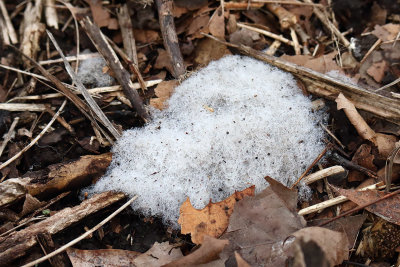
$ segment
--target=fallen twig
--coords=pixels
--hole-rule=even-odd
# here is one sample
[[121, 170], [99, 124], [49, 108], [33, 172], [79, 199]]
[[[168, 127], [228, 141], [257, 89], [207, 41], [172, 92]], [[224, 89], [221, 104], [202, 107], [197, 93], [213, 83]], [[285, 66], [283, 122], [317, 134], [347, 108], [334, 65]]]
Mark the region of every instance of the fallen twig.
[[85, 18], [80, 21], [82, 26], [83, 27], [97, 49], [104, 58], [111, 69], [114, 73], [118, 81], [122, 86], [124, 92], [130, 101], [132, 105], [136, 110], [141, 118], [146, 122], [150, 119], [150, 118], [147, 112], [137, 91], [133, 87], [132, 81], [130, 79], [130, 75], [123, 67], [120, 61], [114, 51], [110, 46], [107, 41], [97, 25], [93, 24], [89, 18]]
[[58, 52], [63, 59], [65, 67], [68, 73], [73, 81], [79, 89], [81, 93], [92, 110], [97, 116], [102, 123], [109, 131], [113, 135], [116, 140], [122, 135], [115, 128], [94, 100], [90, 94], [82, 83], [79, 79], [66, 59], [61, 49], [51, 33], [47, 31], [49, 37]]
[[[316, 204], [300, 210], [298, 214], [302, 216], [316, 212], [317, 212], [326, 208], [342, 203], [348, 200], [348, 198], [344, 196], [338, 196], [338, 197]], [[361, 191], [372, 189], [375, 189], [380, 185], [383, 183], [377, 183], [360, 189], [358, 190]]]
[[113, 218], [124, 209], [128, 206], [139, 197], [135, 196], [132, 198], [119, 208], [106, 218], [94, 227], [77, 238], [71, 241], [58, 249], [47, 255], [38, 259], [27, 264], [23, 265], [23, 267], [27, 267], [34, 266], [64, 251], [68, 248], [79, 242], [87, 237], [97, 230]]
[[0, 237], [0, 266], [9, 266], [16, 259], [26, 254], [28, 250], [37, 244], [36, 236], [41, 233], [47, 233], [51, 235], [58, 233], [73, 224], [92, 214], [125, 198], [123, 193], [106, 192], [95, 195], [91, 198], [82, 202], [80, 205], [70, 208], [66, 208], [58, 212], [45, 220], [37, 223], [6, 237]]
[[374, 200], [363, 205], [357, 207], [341, 214], [341, 215], [335, 217], [324, 222], [320, 224], [319, 225], [319, 226], [323, 226], [332, 222], [338, 219], [356, 212], [374, 204], [381, 201], [389, 198], [400, 193], [400, 189], [397, 190], [384, 196], [383, 197], [376, 200]]
[[160, 26], [163, 39], [164, 45], [169, 56], [173, 67], [173, 76], [178, 79], [185, 74], [185, 68], [183, 59], [182, 55], [180, 51], [178, 39], [175, 28], [174, 20], [172, 12], [173, 10], [173, 0], [154, 0], [157, 6], [159, 17]]
[[317, 171], [317, 172], [311, 174], [304, 177], [304, 181], [306, 184], [310, 184], [314, 182], [322, 179], [329, 176], [345, 172], [346, 170], [341, 166], [331, 166], [331, 167]]

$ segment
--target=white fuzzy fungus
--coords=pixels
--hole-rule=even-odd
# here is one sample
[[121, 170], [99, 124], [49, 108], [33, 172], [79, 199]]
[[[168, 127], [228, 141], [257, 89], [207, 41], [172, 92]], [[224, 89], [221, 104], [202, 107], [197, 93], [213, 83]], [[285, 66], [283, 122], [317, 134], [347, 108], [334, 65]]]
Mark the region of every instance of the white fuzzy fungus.
[[[134, 203], [132, 207], [145, 215], [160, 216], [166, 222], [176, 226], [180, 206], [188, 196], [195, 208], [202, 208], [210, 201], [220, 201], [234, 192], [255, 184], [258, 192], [267, 186], [264, 177], [268, 175], [288, 185], [293, 183], [322, 150], [324, 146], [321, 140], [323, 133], [317, 125], [324, 115], [312, 113], [310, 100], [304, 96], [291, 75], [264, 63], [250, 58], [237, 56], [227, 56], [210, 64], [183, 82], [175, 91], [168, 103], [169, 107], [162, 111], [153, 111], [153, 120], [144, 127], [125, 131], [122, 137], [113, 148], [114, 156], [111, 164], [105, 176], [89, 189], [90, 193], [112, 190], [122, 191], [132, 196], [136, 194], [140, 196]], [[307, 186], [302, 186], [303, 198], [307, 191]]]
[[[100, 56], [98, 57], [90, 58], [80, 61], [77, 75], [80, 80], [83, 84], [92, 86], [99, 87], [111, 86], [114, 80], [111, 76], [106, 73], [103, 73], [103, 67], [107, 66], [105, 60]], [[89, 49], [82, 52], [82, 54], [90, 53]]]

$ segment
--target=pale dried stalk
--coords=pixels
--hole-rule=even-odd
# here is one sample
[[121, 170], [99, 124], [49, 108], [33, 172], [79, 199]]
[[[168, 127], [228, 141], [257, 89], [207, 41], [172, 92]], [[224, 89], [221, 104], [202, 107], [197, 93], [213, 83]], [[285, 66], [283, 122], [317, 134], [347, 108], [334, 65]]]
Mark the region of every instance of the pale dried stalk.
[[8, 143], [11, 139], [13, 135], [15, 132], [14, 130], [19, 120], [19, 117], [15, 117], [12, 123], [8, 132], [4, 138], [4, 140], [0, 147], [0, 156], [1, 156]]
[[290, 27], [290, 35], [291, 33], [292, 40], [294, 44], [295, 54], [297, 55], [301, 55], [300, 45], [297, 37], [296, 32], [293, 27]]
[[270, 56], [273, 56], [279, 47], [280, 47], [281, 43], [280, 41], [276, 40], [275, 39], [271, 45], [270, 45], [265, 53]]
[[[302, 209], [297, 213], [302, 216], [316, 212], [317, 212], [326, 208], [342, 203], [348, 200], [348, 198], [344, 196], [340, 196], [335, 198], [319, 203], [306, 208]], [[382, 183], [377, 183], [372, 185], [371, 185], [358, 190], [359, 191], [371, 190], [376, 189]]]
[[278, 17], [282, 29], [287, 29], [291, 27], [293, 27], [293, 25], [297, 24], [297, 17], [291, 12], [285, 9], [285, 8], [278, 4], [271, 4], [271, 3], [266, 5], [269, 11], [271, 11], [274, 15]]
[[72, 246], [91, 235], [93, 233], [113, 218], [132, 203], [139, 197], [135, 196], [132, 198], [119, 208], [106, 218], [94, 227], [77, 238], [64, 245], [51, 253], [50, 253], [45, 256], [38, 259], [27, 264], [22, 266], [23, 267], [29, 267], [34, 266], [64, 251], [68, 248]]
[[[9, 100], [8, 102], [10, 102], [18, 100], [39, 100], [63, 97], [64, 95], [60, 93], [50, 93], [52, 94], [35, 95], [19, 97], [15, 97], [15, 98]], [[121, 85], [114, 85], [116, 86], [102, 87], [94, 88], [86, 90], [93, 96], [95, 96], [99, 94], [104, 93], [118, 92], [123, 90]], [[148, 81], [145, 82], [146, 86], [149, 87], [159, 84], [163, 80], [159, 79], [158, 80], [154, 80]], [[136, 89], [140, 89], [141, 87], [139, 83], [133, 83], [133, 88]], [[77, 94], [81, 94], [78, 90], [73, 92]], [[74, 90], [78, 89], [74, 87], [73, 87]]]
[[[89, 53], [87, 54], [79, 54], [79, 56], [69, 56], [65, 57], [68, 62], [70, 62], [80, 60], [85, 60], [87, 59], [98, 58], [102, 56], [98, 53]], [[63, 62], [63, 59], [61, 58], [57, 58], [59, 59], [53, 59], [40, 61], [38, 62], [40, 65], [44, 65]]]
[[373, 51], [382, 43], [382, 41], [379, 37], [378, 40], [375, 42], [364, 56], [360, 62], [360, 65], [362, 65]]
[[[377, 92], [383, 90], [392, 86], [400, 82], [400, 78], [397, 78], [396, 80], [386, 85], [381, 87], [381, 88], [376, 89], [375, 92]], [[392, 95], [393, 97], [397, 97], [398, 96], [394, 96], [399, 94], [396, 93], [393, 93], [392, 91]]]
[[117, 139], [122, 135], [115, 128], [94, 100], [75, 73], [70, 64], [66, 60], [64, 55], [61, 49], [51, 33], [48, 30], [47, 33], [50, 39], [62, 58], [63, 58], [65, 67], [68, 73], [72, 79], [73, 81], [79, 89], [81, 93], [92, 110], [97, 116], [102, 123], [110, 132], [114, 137], [116, 139]]
[[5, 162], [0, 165], [0, 170], [4, 168], [21, 156], [24, 153], [32, 147], [47, 131], [52, 125], [61, 112], [64, 108], [67, 102], [67, 100], [64, 100], [64, 101], [57, 112], [43, 130], [26, 146], [20, 151], [12, 157]]
[[56, 10], [54, 6], [55, 4], [55, 0], [46, 0], [45, 13], [46, 22], [49, 27], [53, 27], [56, 29], [58, 29], [58, 18]]
[[19, 103], [0, 103], [0, 110], [5, 110], [13, 112], [18, 111], [25, 111], [38, 112], [42, 112], [46, 110], [46, 108], [44, 104], [37, 104]]
[[10, 45], [11, 43], [9, 37], [8, 31], [4, 21], [3, 20], [3, 19], [0, 15], [0, 28], [2, 36], [3, 43], [6, 45]]
[[290, 40], [280, 35], [279, 35], [254, 27], [238, 22], [237, 25], [239, 27], [251, 30], [257, 32], [273, 39], [277, 40], [281, 42], [289, 45], [294, 46], [294, 45], [293, 41]]
[[0, 6], [1, 12], [5, 22], [5, 25], [7, 29], [8, 35], [13, 45], [14, 44], [18, 43], [18, 40], [16, 32], [13, 26], [10, 18], [5, 5], [4, 1], [0, 1]]
[[338, 166], [334, 166], [324, 169], [320, 170], [307, 176], [303, 178], [303, 180], [306, 184], [310, 184], [317, 181], [329, 176], [345, 172], [345, 170], [342, 166], [336, 165]]

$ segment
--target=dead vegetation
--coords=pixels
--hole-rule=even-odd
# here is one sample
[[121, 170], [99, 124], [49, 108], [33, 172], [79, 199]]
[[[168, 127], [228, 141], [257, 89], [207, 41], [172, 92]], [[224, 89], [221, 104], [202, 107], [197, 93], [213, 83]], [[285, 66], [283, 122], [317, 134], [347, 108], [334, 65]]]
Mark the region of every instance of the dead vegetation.
[[[399, 266], [400, 221], [398, 180], [400, 176], [399, 140], [400, 130], [399, 68], [400, 8], [398, 1], [289, 0], [265, 1], [158, 0], [154, 1], [47, 0], [7, 1], [0, 1], [0, 129], [2, 136], [0, 148], [0, 265], [104, 266], [193, 266], [203, 264], [211, 266], [380, 266]], [[327, 123], [321, 126], [326, 132], [326, 147], [304, 171], [299, 180], [311, 186], [313, 193], [310, 200], [298, 202], [295, 183], [290, 190], [264, 173], [270, 186], [257, 195], [252, 186], [216, 203], [211, 202], [200, 211], [193, 208], [189, 198], [181, 207], [179, 221], [181, 232], [162, 225], [157, 218], [146, 218], [126, 207], [136, 198], [131, 199], [122, 206], [125, 197], [122, 193], [106, 192], [80, 201], [78, 192], [101, 177], [112, 160], [111, 147], [124, 130], [142, 126], [151, 120], [148, 105], [161, 110], [176, 86], [198, 69], [217, 59], [229, 54], [242, 54], [268, 63], [294, 75], [304, 93], [312, 98], [315, 110], [324, 109], [330, 114]], [[90, 77], [83, 81], [83, 74]]]

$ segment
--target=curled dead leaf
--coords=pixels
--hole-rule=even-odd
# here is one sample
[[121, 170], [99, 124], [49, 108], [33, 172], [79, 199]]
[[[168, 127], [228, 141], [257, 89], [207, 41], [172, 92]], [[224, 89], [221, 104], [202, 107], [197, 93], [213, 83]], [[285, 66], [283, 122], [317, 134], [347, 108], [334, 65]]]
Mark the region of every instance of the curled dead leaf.
[[239, 192], [236, 192], [226, 199], [222, 201], [215, 203], [210, 202], [207, 206], [200, 210], [194, 208], [191, 204], [190, 200], [188, 199], [183, 203], [180, 209], [180, 216], [178, 222], [181, 226], [181, 233], [186, 234], [190, 233], [193, 242], [197, 244], [202, 244], [205, 236], [219, 237], [223, 234], [228, 226], [230, 216], [232, 213], [236, 202], [244, 198], [244, 196], [254, 196], [255, 186], [253, 186]]
[[[320, 265], [313, 265], [316, 266], [330, 266], [332, 267], [341, 264], [343, 261], [348, 259], [348, 240], [345, 233], [333, 231], [325, 228], [319, 227], [308, 227], [299, 230], [291, 235], [296, 237], [295, 246], [300, 246], [303, 253], [308, 250], [309, 254], [311, 252], [310, 256], [319, 261]], [[307, 249], [307, 247], [311, 248], [313, 249]]]
[[155, 89], [155, 95], [159, 98], [156, 98], [150, 99], [150, 105], [156, 108], [161, 110], [161, 109], [165, 108], [165, 103], [173, 93], [174, 89], [178, 84], [178, 80], [173, 80], [169, 81], [164, 81], [157, 85]]

